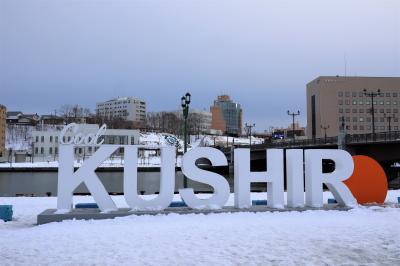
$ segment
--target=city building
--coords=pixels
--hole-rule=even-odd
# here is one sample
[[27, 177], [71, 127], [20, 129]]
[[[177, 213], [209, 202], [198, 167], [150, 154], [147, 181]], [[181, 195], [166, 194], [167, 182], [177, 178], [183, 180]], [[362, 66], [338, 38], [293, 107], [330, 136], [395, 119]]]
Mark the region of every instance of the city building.
[[[329, 76], [320, 76], [307, 84], [307, 138], [323, 138], [326, 132], [327, 137], [337, 136], [343, 122], [347, 134], [361, 134], [372, 133], [372, 102], [374, 105], [374, 111], [375, 133], [380, 132], [395, 131], [399, 130], [400, 88], [400, 77], [351, 77]], [[373, 98], [373, 103], [371, 96], [365, 94], [364, 89], [368, 93], [380, 93]]]
[[[59, 149], [59, 136], [62, 129], [53, 129], [55, 130], [32, 131], [32, 144], [33, 156], [35, 161], [52, 161], [58, 159]], [[104, 139], [104, 144], [132, 145], [139, 144], [140, 136], [139, 130], [121, 129], [107, 129], [103, 137]], [[79, 147], [75, 148], [75, 155], [76, 159], [82, 159], [92, 154], [98, 148], [91, 146], [87, 146], [85, 147]], [[79, 124], [79, 131], [85, 135], [90, 133], [94, 134], [99, 130], [99, 126], [96, 124]], [[70, 141], [73, 136], [72, 132], [67, 132], [65, 142]], [[123, 149], [116, 151], [116, 155], [123, 153]]]
[[10, 111], [6, 113], [6, 123], [10, 125], [26, 125], [33, 126], [37, 125], [40, 119], [40, 118], [38, 114], [25, 114], [20, 111]]
[[6, 108], [5, 106], [0, 104], [0, 158], [5, 156], [5, 143], [6, 125]]
[[117, 118], [120, 118], [127, 121], [140, 122], [144, 123], [146, 120], [146, 103], [139, 99], [131, 97], [121, 97], [119, 98], [113, 99], [105, 102], [101, 102], [96, 104], [96, 112], [97, 116], [110, 120]]
[[214, 105], [210, 107], [211, 115], [212, 113], [212, 118], [211, 129], [220, 130], [230, 135], [234, 135], [236, 136], [241, 135], [242, 125], [242, 110], [240, 104], [233, 102], [228, 95], [221, 95], [214, 101]]
[[[189, 133], [192, 134], [198, 134], [202, 133], [209, 134], [210, 132], [212, 120], [212, 116], [211, 112], [206, 111], [198, 109], [189, 109], [188, 124]], [[179, 119], [183, 122], [183, 114], [182, 110], [176, 110], [178, 111], [174, 111], [174, 112]]]

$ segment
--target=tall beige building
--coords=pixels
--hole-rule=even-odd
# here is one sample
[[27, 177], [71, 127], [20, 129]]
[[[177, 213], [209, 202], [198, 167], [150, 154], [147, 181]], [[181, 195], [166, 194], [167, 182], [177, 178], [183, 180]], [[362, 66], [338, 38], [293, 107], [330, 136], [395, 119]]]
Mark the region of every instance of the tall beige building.
[[400, 77], [351, 77], [329, 76], [320, 76], [307, 84], [307, 138], [324, 138], [325, 130], [328, 137], [333, 136], [337, 136], [343, 119], [347, 134], [359, 134], [372, 133], [372, 115], [371, 113], [372, 101], [371, 97], [365, 95], [364, 90], [368, 93], [374, 93], [381, 92], [373, 99], [374, 109], [375, 132], [382, 132], [389, 131], [389, 120], [390, 122], [390, 130], [395, 131], [399, 130], [400, 106]]
[[0, 104], [0, 157], [1, 157], [5, 156], [5, 139], [6, 121], [6, 107]]

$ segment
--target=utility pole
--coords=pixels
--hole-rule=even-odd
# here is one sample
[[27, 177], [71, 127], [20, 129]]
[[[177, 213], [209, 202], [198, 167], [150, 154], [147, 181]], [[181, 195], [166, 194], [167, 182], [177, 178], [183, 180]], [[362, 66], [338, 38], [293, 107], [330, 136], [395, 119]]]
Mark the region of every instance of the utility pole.
[[252, 128], [256, 126], [255, 125], [253, 122], [253, 124], [249, 124], [245, 123], [245, 126], [247, 133], [248, 131], [250, 143], [250, 147], [251, 149], [252, 141], [251, 143], [252, 132]]
[[325, 130], [324, 131], [324, 141], [326, 145], [327, 141], [327, 132], [326, 134], [327, 128], [328, 130], [330, 126], [329, 125], [325, 126], [322, 126], [321, 124], [321, 129]]
[[288, 109], [287, 114], [291, 116], [292, 116], [292, 126], [293, 142], [294, 145], [295, 141], [295, 116], [296, 116], [300, 115], [300, 111], [298, 109], [297, 113], [293, 112], [291, 113]]
[[394, 113], [393, 116], [387, 115], [385, 112], [384, 116], [387, 120], [388, 122], [388, 126], [389, 136], [390, 138], [391, 130], [391, 119], [394, 118]]
[[374, 98], [380, 95], [381, 95], [380, 89], [377, 90], [377, 92], [367, 92], [366, 88], [365, 90], [364, 88], [363, 91], [364, 95], [371, 98], [371, 106], [372, 124], [372, 130], [373, 140], [375, 140], [375, 121], [374, 119], [375, 115], [374, 102]]
[[[187, 120], [189, 112], [189, 105], [191, 101], [191, 94], [187, 92], [184, 96], [181, 97], [181, 103], [184, 119], [184, 153], [188, 152], [187, 151]], [[182, 177], [184, 178], [183, 182], [184, 188], [187, 188], [187, 178], [186, 176]]]

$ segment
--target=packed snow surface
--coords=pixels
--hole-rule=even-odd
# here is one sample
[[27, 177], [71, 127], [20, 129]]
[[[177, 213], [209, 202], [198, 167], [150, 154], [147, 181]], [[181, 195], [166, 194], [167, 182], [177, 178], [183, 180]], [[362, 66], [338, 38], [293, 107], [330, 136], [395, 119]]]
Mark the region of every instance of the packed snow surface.
[[[400, 209], [393, 207], [358, 207], [348, 211], [320, 211], [216, 214], [202, 215], [190, 214], [186, 215], [130, 216], [111, 220], [71, 221], [34, 226], [37, 214], [48, 208], [56, 208], [56, 198], [22, 198], [0, 198], [0, 204], [13, 204], [14, 220], [6, 223], [0, 221], [0, 265], [7, 265], [400, 265]], [[399, 190], [389, 192], [385, 204], [393, 206], [400, 194]], [[92, 198], [88, 196], [74, 197], [74, 202], [93, 202]], [[120, 208], [126, 206], [122, 196], [112, 197]], [[252, 193], [252, 199], [265, 199], [265, 193]], [[328, 192], [324, 192], [324, 201], [333, 196]], [[233, 205], [232, 194], [227, 205]]]

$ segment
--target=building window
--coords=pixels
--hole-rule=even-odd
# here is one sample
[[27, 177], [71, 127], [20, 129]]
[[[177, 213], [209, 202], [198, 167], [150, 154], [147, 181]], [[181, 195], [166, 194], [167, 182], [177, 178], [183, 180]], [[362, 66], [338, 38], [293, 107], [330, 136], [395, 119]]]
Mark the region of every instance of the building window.
[[371, 117], [367, 117], [366, 120], [367, 122], [371, 122]]
[[82, 154], [82, 148], [79, 148], [79, 154]]
[[352, 121], [355, 122], [357, 122], [357, 117], [353, 117]]
[[[131, 145], [134, 145], [135, 144], [134, 141], [135, 138], [132, 136], [131, 137]], [[342, 111], [343, 113], [343, 108]]]
[[364, 118], [362, 117], [360, 117], [359, 120], [359, 122], [364, 122]]
[[380, 113], [384, 113], [384, 109], [380, 109], [380, 111], [379, 109]]
[[357, 92], [352, 92], [352, 97], [356, 97], [357, 96]]
[[388, 113], [391, 113], [391, 109], [386, 109], [387, 114]]
[[390, 105], [392, 103], [390, 101], [386, 101], [386, 105]]
[[357, 105], [357, 101], [355, 100], [353, 100], [352, 103], [353, 105]]
[[350, 122], [350, 117], [346, 117], [346, 122]]
[[345, 97], [350, 97], [350, 92], [345, 92]]
[[35, 154], [38, 154], [38, 147], [35, 147]]
[[55, 147], [55, 154], [58, 154], [58, 147]]
[[393, 105], [397, 105], [397, 101], [393, 101], [392, 103]]
[[52, 154], [52, 150], [53, 151], [51, 146], [49, 149], [49, 154]]
[[48, 139], [50, 139], [50, 143], [54, 142], [53, 141], [53, 136], [49, 136], [51, 137]]
[[353, 130], [357, 130], [357, 125], [353, 125]]
[[343, 92], [341, 91], [339, 91], [338, 94], [339, 97], [343, 97]]
[[394, 130], [398, 130], [398, 126], [394, 126]]
[[39, 136], [36, 136], [35, 141], [35, 142], [39, 142]]
[[359, 109], [359, 113], [364, 113], [364, 109]]
[[40, 153], [43, 154], [44, 154], [44, 148], [42, 146], [40, 149]]
[[345, 111], [346, 113], [350, 113], [350, 109], [346, 109]]
[[363, 105], [363, 101], [359, 101], [358, 103], [359, 105]]
[[393, 95], [392, 93], [393, 97], [397, 97], [398, 95], [398, 93], [393, 93]]
[[398, 118], [395, 117], [394, 120], [394, 122], [398, 122]]
[[119, 138], [121, 146], [122, 145], [123, 145], [125, 141], [123, 140], [125, 140], [125, 136], [120, 136]]
[[341, 105], [343, 105], [343, 100], [338, 100], [338, 104]]
[[[343, 108], [339, 108], [339, 113], [343, 113]], [[132, 142], [131, 144], [133, 144]]]
[[381, 105], [384, 105], [384, 101], [379, 101], [380, 106]]
[[381, 117], [380, 120], [380, 122], [384, 122], [384, 117]]
[[398, 109], [393, 109], [393, 113], [398, 113]]
[[43, 144], [44, 140], [44, 136], [41, 136], [41, 141]]
[[392, 95], [390, 93], [386, 93], [386, 97], [390, 97]]
[[381, 130], [385, 130], [385, 126], [381, 126], [380, 128]]
[[359, 130], [364, 130], [364, 126], [362, 125], [360, 125], [359, 128]]
[[357, 109], [352, 109], [352, 113], [357, 113]]
[[58, 143], [58, 136], [55, 137], [55, 142]]
[[367, 130], [371, 130], [371, 127], [372, 126], [368, 125], [366, 126]]

